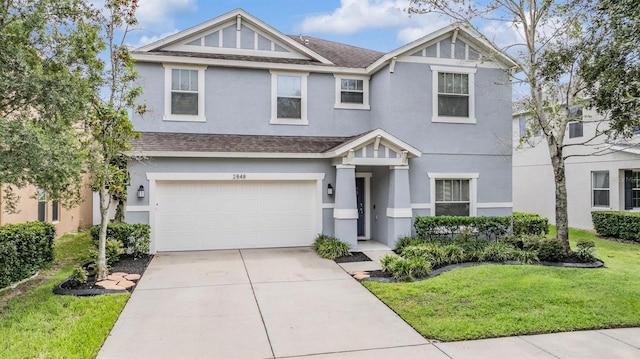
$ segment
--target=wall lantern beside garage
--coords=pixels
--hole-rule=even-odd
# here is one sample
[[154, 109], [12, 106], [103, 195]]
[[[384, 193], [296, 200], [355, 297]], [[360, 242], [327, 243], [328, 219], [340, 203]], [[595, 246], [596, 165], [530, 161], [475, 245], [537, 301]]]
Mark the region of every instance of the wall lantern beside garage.
[[137, 191], [137, 197], [140, 198], [144, 198], [145, 196], [145, 190], [143, 185], [140, 185]]
[[327, 187], [327, 195], [332, 196], [334, 194], [334, 190], [333, 186], [329, 183]]

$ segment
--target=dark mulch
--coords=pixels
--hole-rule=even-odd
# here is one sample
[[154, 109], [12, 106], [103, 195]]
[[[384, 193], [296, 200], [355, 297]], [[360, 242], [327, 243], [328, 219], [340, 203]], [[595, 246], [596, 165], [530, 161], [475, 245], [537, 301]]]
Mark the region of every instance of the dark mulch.
[[351, 255], [346, 256], [342, 256], [335, 259], [336, 264], [337, 263], [342, 263], [361, 262], [365, 262], [372, 261], [367, 255], [362, 252], [351, 252]]
[[[121, 256], [118, 262], [112, 266], [109, 270], [110, 273], [123, 272], [130, 274], [138, 274], [143, 275], [149, 263], [153, 257], [152, 255], [144, 255], [141, 257], [136, 258], [131, 255], [126, 254]], [[95, 273], [90, 273], [87, 283], [79, 283], [73, 280], [67, 280], [60, 284], [59, 288], [66, 292], [63, 294], [75, 294], [71, 292], [77, 291], [80, 293], [91, 293], [91, 291], [103, 291], [106, 293], [110, 293], [114, 291], [107, 291], [100, 287], [95, 286], [96, 280]], [[127, 290], [131, 292], [135, 289], [135, 286]], [[88, 295], [86, 294], [78, 294], [81, 295]]]

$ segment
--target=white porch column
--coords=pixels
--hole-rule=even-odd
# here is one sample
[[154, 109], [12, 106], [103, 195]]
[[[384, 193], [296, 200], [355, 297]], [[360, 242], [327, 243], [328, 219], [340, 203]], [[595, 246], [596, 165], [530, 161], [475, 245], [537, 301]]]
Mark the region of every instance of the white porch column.
[[388, 197], [387, 217], [388, 221], [388, 231], [386, 240], [386, 244], [393, 249], [399, 237], [411, 235], [412, 221], [412, 212], [410, 198], [409, 175], [409, 166], [392, 166], [390, 169]]
[[358, 214], [356, 204], [355, 165], [336, 165], [336, 172], [335, 204], [334, 213], [334, 235], [339, 239], [350, 244], [353, 251], [357, 248], [357, 224]]

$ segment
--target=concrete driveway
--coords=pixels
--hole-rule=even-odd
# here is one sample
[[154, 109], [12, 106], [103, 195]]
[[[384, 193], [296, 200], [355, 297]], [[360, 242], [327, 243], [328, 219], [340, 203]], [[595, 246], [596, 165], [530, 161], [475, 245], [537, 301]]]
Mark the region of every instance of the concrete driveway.
[[430, 344], [399, 317], [332, 261], [321, 259], [310, 248], [287, 248], [283, 249], [269, 249], [163, 253], [154, 258], [99, 353], [98, 358], [299, 358], [313, 355], [313, 358], [448, 358], [438, 348]]

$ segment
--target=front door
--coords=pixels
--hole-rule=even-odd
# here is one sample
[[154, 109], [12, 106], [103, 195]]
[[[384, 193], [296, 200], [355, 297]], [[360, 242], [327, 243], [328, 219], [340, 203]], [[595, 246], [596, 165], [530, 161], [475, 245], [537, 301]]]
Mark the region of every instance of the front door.
[[358, 214], [357, 225], [357, 237], [365, 237], [365, 209], [366, 211], [365, 202], [365, 179], [360, 177], [356, 178], [356, 198]]

